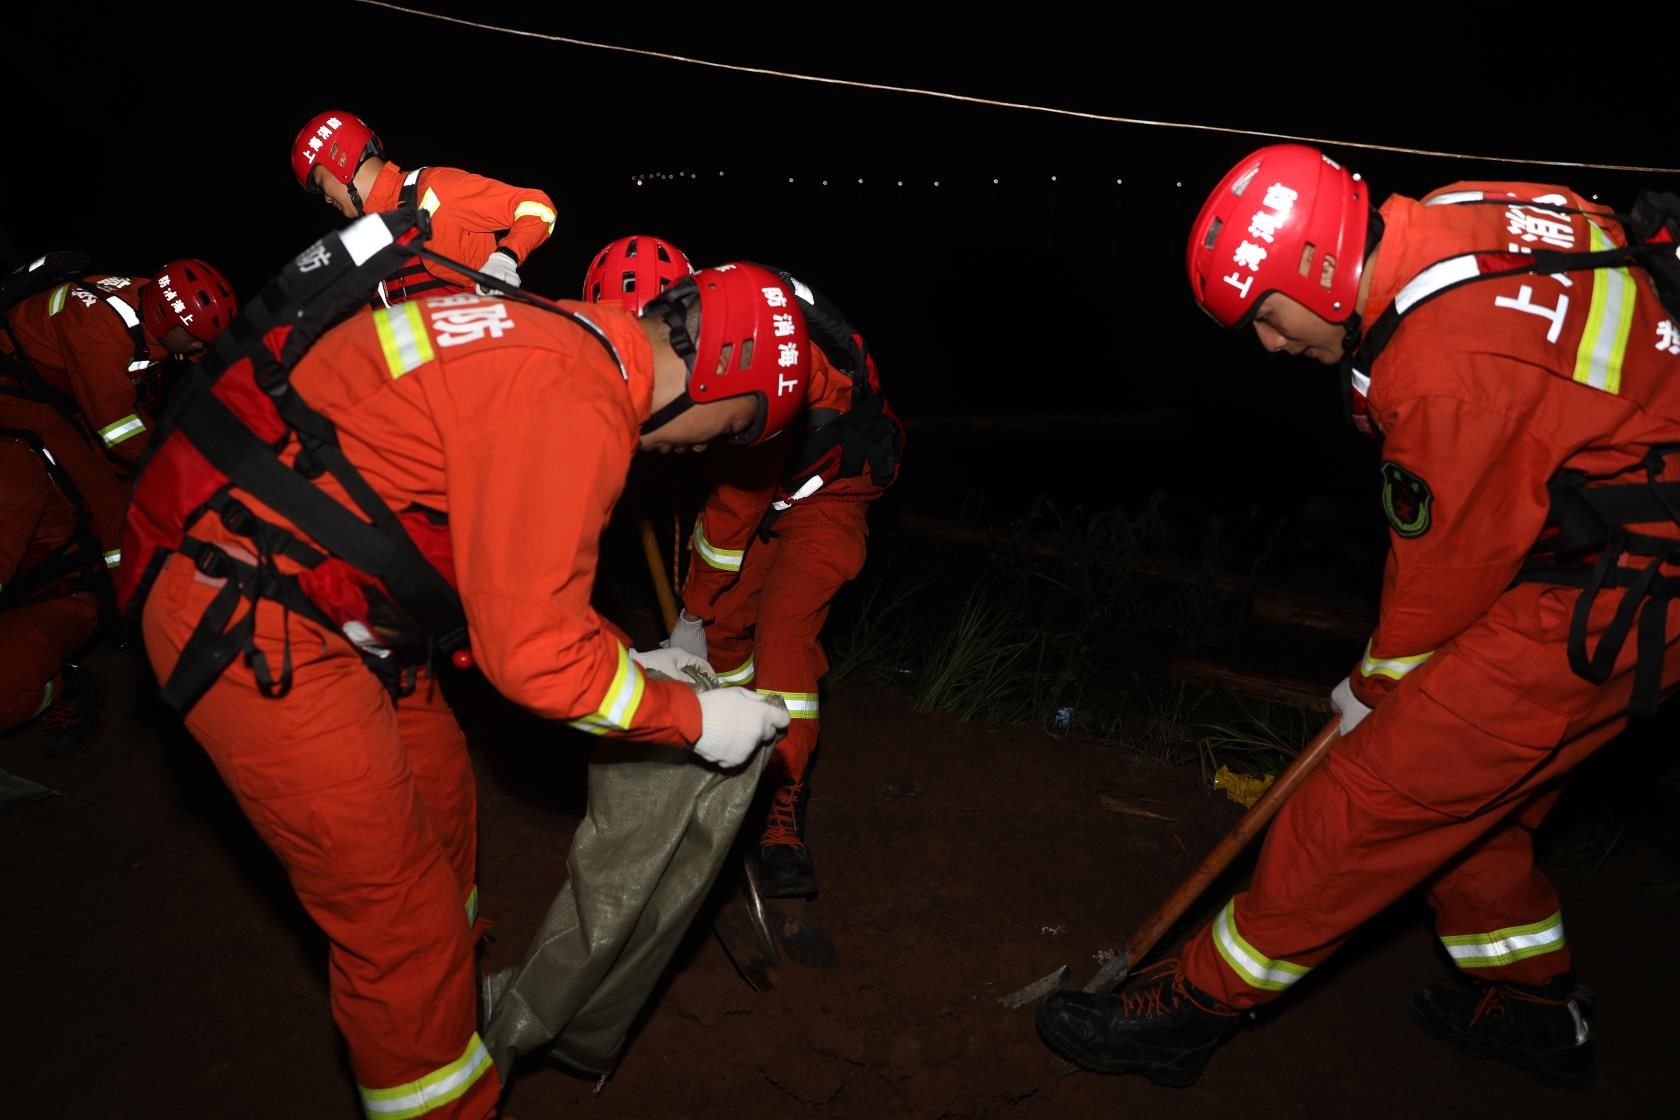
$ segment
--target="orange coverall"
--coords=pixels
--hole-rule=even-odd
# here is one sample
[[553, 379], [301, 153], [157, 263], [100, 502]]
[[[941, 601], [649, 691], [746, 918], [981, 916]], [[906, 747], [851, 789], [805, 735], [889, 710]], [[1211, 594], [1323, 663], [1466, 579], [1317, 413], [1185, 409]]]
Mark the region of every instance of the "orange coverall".
[[[66, 659], [94, 634], [99, 620], [98, 600], [90, 593], [77, 593], [35, 599], [0, 610], [0, 730], [11, 729], [33, 718], [50, 705], [63, 685], [61, 670]], [[76, 529], [77, 510], [53, 484], [44, 462], [26, 442], [0, 433], [0, 591], [26, 571], [71, 541]]]
[[[27, 397], [34, 387], [18, 379], [0, 377], [0, 426], [33, 431], [65, 469], [92, 513], [94, 529], [112, 568], [120, 562], [122, 521], [127, 499], [126, 470], [139, 460], [148, 445], [151, 419], [137, 401], [137, 382], [143, 373], [129, 370], [136, 357], [134, 341], [124, 322], [102, 296], [113, 295], [138, 314], [140, 292], [150, 280], [92, 276], [30, 297], [4, 313], [11, 331], [0, 331], [0, 352], [14, 353], [14, 334], [33, 368], [50, 388], [71, 398], [87, 432], [78, 432], [53, 405]], [[158, 341], [145, 334], [149, 360], [160, 361], [169, 355]]]
[[[583, 329], [554, 314], [488, 297], [454, 294], [362, 313], [326, 335], [293, 371], [298, 395], [335, 424], [346, 456], [394, 511], [421, 507], [447, 518], [454, 568], [477, 664], [503, 695], [539, 714], [589, 732], [684, 746], [699, 738], [698, 697], [686, 684], [646, 678], [589, 605], [599, 537], [622, 488], [652, 397], [652, 351], [632, 317], [609, 309], [571, 305], [604, 327], [624, 369]], [[258, 831], [280, 857], [303, 904], [331, 940], [331, 1000], [369, 1116], [483, 1117], [493, 1113], [497, 1077], [479, 1037], [472, 946], [476, 909], [474, 784], [462, 733], [434, 683], [422, 673], [417, 691], [395, 702], [344, 636], [263, 600], [257, 606], [256, 645], [278, 666], [289, 634], [295, 681], [288, 695], [266, 699], [245, 663], [236, 660], [185, 717]], [[145, 603], [142, 628], [153, 665], [165, 680], [218, 585], [179, 554], [170, 557]], [[237, 555], [242, 542], [207, 515], [191, 531]], [[260, 518], [287, 524], [261, 502], [235, 491]], [[324, 474], [318, 484], [347, 505], [343, 492]]]
[[[1541, 985], [1572, 968], [1558, 898], [1534, 865], [1531, 832], [1554, 802], [1563, 775], [1624, 728], [1638, 643], [1627, 641], [1606, 684], [1595, 685], [1572, 672], [1566, 651], [1577, 587], [1513, 580], [1542, 532], [1549, 506], [1547, 483], [1563, 467], [1585, 471], [1590, 485], [1644, 483], [1646, 449], [1680, 440], [1680, 342], [1644, 271], [1634, 267], [1477, 281], [1416, 307], [1370, 370], [1369, 415], [1383, 436], [1384, 500], [1392, 535], [1377, 629], [1351, 679], [1355, 694], [1374, 708], [1283, 807], [1265, 840], [1252, 883], [1185, 947], [1185, 972], [1195, 986], [1241, 1009], [1277, 996], [1332, 953], [1355, 928], [1410, 889], [1426, 881], [1442, 945], [1460, 968], [1483, 979]], [[1618, 225], [1517, 205], [1428, 204], [1396, 196], [1381, 207], [1385, 226], [1364, 315], [1370, 325], [1408, 283], [1436, 261], [1471, 251], [1547, 248], [1580, 252], [1622, 244]], [[1603, 212], [1562, 187], [1457, 183], [1441, 192], [1489, 191]], [[1662, 690], [1680, 681], [1680, 605], [1671, 602], [1664, 617]], [[1588, 648], [1595, 648], [1625, 592], [1607, 587], [1591, 605]], [[1678, 527], [1665, 521], [1635, 531], [1673, 539]], [[1680, 477], [1671, 458], [1660, 478]]]
[[[753, 686], [762, 695], [782, 697], [791, 718], [787, 734], [776, 746], [774, 763], [791, 782], [803, 779], [819, 736], [819, 682], [829, 667], [819, 636], [836, 593], [861, 570], [867, 554], [867, 504], [882, 492], [866, 473], [838, 479], [796, 503], [776, 520], [768, 542], [753, 537], [776, 495], [793, 444], [784, 439], [717, 459], [722, 480], [711, 490], [692, 535], [692, 561], [682, 600], [689, 614], [706, 622], [708, 657], [724, 685]], [[847, 411], [853, 383], [845, 373], [833, 368], [819, 348], [813, 348], [809, 410]]]
[[[426, 167], [416, 172], [418, 204], [431, 215], [432, 233], [426, 247], [477, 270], [498, 247], [513, 253], [519, 266], [551, 235], [557, 218], [551, 198], [540, 190], [510, 186], [499, 181], [449, 167]], [[393, 304], [416, 297], [475, 290], [473, 281], [459, 272], [428, 260], [408, 264], [385, 285], [387, 301]], [[407, 175], [395, 163], [385, 162], [363, 206], [369, 215], [397, 208]], [[410, 274], [410, 270], [423, 270], [427, 275]]]

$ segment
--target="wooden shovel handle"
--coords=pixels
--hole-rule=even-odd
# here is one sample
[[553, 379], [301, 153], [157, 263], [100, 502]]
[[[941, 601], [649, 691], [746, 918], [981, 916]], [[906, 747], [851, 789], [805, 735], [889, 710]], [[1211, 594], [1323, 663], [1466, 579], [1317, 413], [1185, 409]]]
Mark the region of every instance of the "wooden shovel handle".
[[668, 635], [677, 623], [678, 609], [675, 594], [661, 555], [654, 528], [650, 520], [644, 517], [640, 522], [640, 535], [644, 553], [654, 585], [666, 631]]
[[1321, 763], [1339, 738], [1339, 715], [1331, 718], [1284, 772], [1169, 897], [1128, 940], [1119, 958], [1128, 970], [1142, 960], [1165, 934], [1201, 896], [1207, 888], [1266, 825], [1282, 805]]

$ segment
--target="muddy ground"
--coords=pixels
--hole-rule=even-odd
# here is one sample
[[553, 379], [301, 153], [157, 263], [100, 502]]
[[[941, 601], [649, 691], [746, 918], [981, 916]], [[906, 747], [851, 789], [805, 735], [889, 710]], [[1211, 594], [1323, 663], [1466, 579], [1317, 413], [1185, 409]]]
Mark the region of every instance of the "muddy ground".
[[[1680, 980], [1659, 931], [1680, 928], [1680, 899], [1651, 885], [1675, 874], [1659, 849], [1627, 842], [1591, 876], [1565, 863], [1554, 869], [1583, 976], [1597, 994], [1598, 1077], [1590, 1089], [1563, 1093], [1455, 1051], [1420, 1032], [1407, 1013], [1414, 988], [1447, 975], [1418, 900], [1404, 901], [1219, 1054], [1199, 1084], [1184, 1091], [1084, 1073], [1053, 1081], [1028, 1013], [1001, 1010], [997, 997], [1066, 961], [1080, 975], [1151, 908], [1241, 814], [1194, 769], [1137, 769], [1116, 749], [1032, 733], [998, 733], [912, 712], [898, 693], [858, 682], [829, 697], [809, 830], [824, 885], [820, 906], [844, 961], [839, 971], [788, 970], [774, 993], [752, 993], [704, 928], [691, 935], [615, 1077], [604, 1087], [542, 1065], [522, 1070], [507, 1105], [513, 1116], [607, 1118], [1245, 1116], [1635, 1116], [1669, 1113], [1670, 1009], [1680, 1005]], [[105, 730], [76, 758], [47, 759], [37, 730], [0, 738], [0, 766], [65, 793], [0, 815], [5, 1045], [0, 1052], [5, 1115], [20, 1117], [350, 1117], [358, 1114], [350, 1076], [327, 1008], [324, 945], [197, 748], [144, 698], [138, 665], [108, 648], [93, 658], [112, 683]], [[512, 965], [562, 879], [568, 840], [580, 813], [583, 754], [578, 743], [491, 705], [471, 686], [463, 691], [481, 791], [481, 902], [497, 924], [488, 966]], [[1174, 818], [1167, 823], [1105, 811], [1105, 793]], [[1225, 882], [1205, 899], [1204, 917], [1230, 893]]]

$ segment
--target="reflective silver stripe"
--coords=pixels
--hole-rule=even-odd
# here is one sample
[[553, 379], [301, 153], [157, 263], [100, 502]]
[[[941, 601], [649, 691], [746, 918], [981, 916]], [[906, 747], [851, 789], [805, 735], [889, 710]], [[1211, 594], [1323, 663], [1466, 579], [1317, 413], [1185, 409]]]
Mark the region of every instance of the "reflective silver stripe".
[[122, 552], [120, 548], [107, 551], [103, 555], [105, 566], [109, 569], [113, 569], [121, 565], [122, 557]]
[[49, 316], [55, 316], [61, 311], [65, 305], [67, 295], [70, 285], [65, 283], [53, 291], [49, 300], [48, 311]]
[[1399, 314], [1404, 315], [1417, 302], [1452, 284], [1480, 275], [1480, 267], [1475, 255], [1467, 254], [1435, 263], [1422, 271], [1404, 286], [1394, 300], [1394, 307]]
[[114, 295], [105, 295], [104, 299], [120, 317], [128, 329], [132, 330], [139, 326], [139, 318], [134, 309], [121, 299]]
[[130, 414], [98, 430], [100, 437], [107, 448], [112, 448], [136, 434], [145, 430], [145, 423], [135, 414]]
[[[1618, 394], [1637, 293], [1633, 279], [1626, 268], [1604, 268], [1595, 271], [1587, 321], [1578, 349], [1573, 377], [1575, 381], [1612, 394]], [[1613, 243], [1595, 222], [1589, 222], [1590, 250], [1596, 252], [1613, 248]]]
[[755, 667], [754, 660], [751, 656], [742, 666], [727, 672], [718, 672], [717, 676], [720, 683], [726, 686], [741, 685], [752, 679], [755, 674]]
[[358, 1085], [365, 1114], [385, 1120], [408, 1120], [436, 1110], [460, 1098], [490, 1067], [490, 1056], [478, 1034], [474, 1032], [464, 1053], [460, 1058], [416, 1081], [390, 1089], [373, 1089]]
[[609, 732], [629, 730], [642, 699], [645, 688], [645, 679], [638, 665], [631, 659], [623, 645], [618, 645], [617, 669], [596, 711], [568, 722], [571, 727], [594, 734], [605, 734]]
[[768, 697], [779, 697], [783, 702], [791, 719], [814, 719], [819, 717], [819, 699], [817, 693], [807, 692], [788, 692], [762, 688], [758, 688], [757, 694]]
[[726, 571], [737, 572], [741, 570], [745, 550], [730, 550], [717, 548], [708, 542], [703, 533], [703, 518], [697, 520], [693, 536], [694, 549], [709, 566]]
[[366, 215], [339, 232], [339, 238], [355, 265], [361, 266], [376, 253], [393, 242], [391, 232], [378, 215]]
[[1446, 205], [1480, 201], [1484, 198], [1484, 192], [1473, 190], [1466, 191], [1450, 192], [1429, 199], [1424, 202], [1426, 206]]
[[1371, 643], [1369, 640], [1361, 660], [1360, 671], [1363, 677], [1381, 676], [1398, 681], [1434, 655], [1432, 651], [1416, 655], [1387, 658], [1375, 658], [1371, 652]]
[[550, 207], [533, 201], [527, 201], [519, 204], [516, 208], [514, 216], [515, 221], [528, 216], [535, 216], [544, 222], [549, 233], [552, 234], [556, 221], [556, 214]]
[[408, 173], [403, 180], [404, 187], [415, 185], [422, 169], [417, 169]]
[[1480, 968], [1501, 966], [1562, 949], [1567, 945], [1560, 910], [1537, 923], [1500, 929], [1480, 934], [1444, 936], [1440, 939], [1449, 954], [1460, 968]]
[[1311, 969], [1284, 960], [1268, 958], [1242, 937], [1234, 922], [1234, 897], [1220, 913], [1213, 926], [1214, 944], [1221, 957], [1244, 982], [1253, 987], [1270, 991], [1283, 991], [1308, 973]]

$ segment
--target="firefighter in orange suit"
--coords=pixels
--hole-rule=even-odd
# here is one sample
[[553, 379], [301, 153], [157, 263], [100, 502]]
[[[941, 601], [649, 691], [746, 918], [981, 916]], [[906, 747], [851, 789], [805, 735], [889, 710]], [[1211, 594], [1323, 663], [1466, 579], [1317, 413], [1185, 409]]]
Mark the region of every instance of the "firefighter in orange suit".
[[237, 298], [221, 273], [201, 259], [169, 261], [154, 280], [102, 275], [63, 278], [5, 311], [0, 341], [0, 426], [34, 432], [72, 479], [92, 514], [94, 527], [112, 569], [121, 563], [120, 548], [128, 472], [146, 450], [152, 419], [140, 398], [158, 375], [158, 364], [169, 355], [196, 356], [216, 337], [237, 312]]
[[52, 467], [33, 435], [0, 429], [0, 731], [8, 730], [44, 713], [65, 718], [54, 721], [67, 728], [78, 728], [92, 719], [84, 671], [67, 663], [70, 656], [93, 636], [101, 616], [97, 597], [73, 582], [81, 516], [75, 506], [53, 483]]
[[[315, 115], [296, 136], [291, 151], [292, 172], [300, 184], [348, 218], [387, 211], [401, 205], [419, 206], [430, 214], [432, 229], [429, 248], [515, 286], [520, 284], [518, 269], [553, 232], [557, 217], [551, 198], [541, 190], [514, 186], [454, 168], [426, 167], [406, 172], [385, 158], [380, 139], [361, 118], [337, 108]], [[483, 290], [461, 272], [433, 261], [415, 260], [379, 284], [379, 296], [387, 306], [422, 296]]]
[[[119, 603], [142, 603], [143, 637], [168, 701], [186, 703], [186, 720], [330, 942], [331, 1000], [369, 1118], [493, 1116], [499, 1081], [476, 1030], [476, 798], [464, 737], [427, 667], [433, 636], [406, 635], [395, 577], [370, 580], [347, 544], [303, 532], [270, 503], [315, 510], [298, 497], [298, 474], [316, 480], [305, 496], [361, 510], [346, 541], [388, 524], [458, 596], [472, 657], [499, 691], [538, 714], [596, 735], [668, 745], [732, 767], [786, 727], [786, 712], [742, 688], [695, 693], [680, 672], [697, 660], [672, 650], [628, 651], [589, 606], [599, 540], [636, 451], [770, 437], [799, 406], [795, 393], [778, 393], [779, 373], [802, 379], [807, 361], [803, 325], [786, 352], [768, 342], [769, 304], [790, 298], [772, 273], [745, 265], [696, 275], [657, 317], [460, 293], [362, 312], [323, 335], [292, 369], [285, 394], [293, 442], [254, 437], [209, 508], [182, 509], [177, 494], [217, 453], [231, 420], [193, 427], [199, 408], [231, 409], [250, 427], [267, 406], [222, 374], [217, 397], [187, 396], [171, 410], [174, 427], [137, 481], [125, 544], [159, 567], [154, 583], [119, 587]], [[293, 267], [342, 267], [345, 253], [332, 234]], [[757, 360], [715, 378], [721, 350], [736, 353], [758, 339]], [[385, 219], [371, 215], [344, 232], [345, 244], [364, 245]]]
[[1360, 662], [1332, 694], [1343, 734], [1324, 764], [1282, 808], [1265, 840], [1254, 877], [1182, 951], [1117, 995], [1056, 994], [1040, 1009], [1039, 1031], [1051, 1046], [1086, 1067], [1187, 1085], [1246, 1010], [1282, 994], [1337, 949], [1356, 927], [1415, 886], [1425, 885], [1440, 940], [1464, 982], [1422, 989], [1412, 1010], [1424, 1027], [1477, 1053], [1510, 1061], [1553, 1082], [1577, 1082], [1589, 1075], [1592, 1053], [1557, 894], [1533, 864], [1532, 831], [1555, 801], [1562, 777], [1680, 681], [1674, 557], [1679, 556], [1680, 300], [1658, 280], [1677, 222], [1650, 208], [1624, 223], [1567, 188], [1523, 183], [1459, 183], [1418, 201], [1393, 196], [1375, 211], [1365, 182], [1313, 148], [1283, 144], [1251, 154], [1218, 185], [1190, 233], [1189, 271], [1197, 302], [1224, 327], [1253, 326], [1264, 348], [1344, 366], [1355, 420], [1382, 441], [1381, 496], [1392, 534], [1377, 627]]
[[[896, 479], [903, 429], [879, 392], [878, 376], [863, 341], [807, 287], [788, 278], [813, 329], [813, 354], [806, 420], [797, 436], [762, 448], [730, 449], [712, 458], [714, 482], [693, 532], [691, 572], [683, 590], [683, 607], [669, 644], [708, 659], [723, 682], [782, 698], [792, 719], [788, 734], [777, 745], [770, 777], [774, 784], [758, 846], [761, 888], [773, 898], [816, 895], [819, 886], [805, 832], [808, 771], [819, 735], [819, 685], [828, 664], [819, 636], [835, 594], [860, 571], [867, 554], [867, 506]], [[685, 253], [657, 237], [640, 235], [618, 239], [598, 253], [585, 278], [584, 298], [615, 300], [634, 310], [692, 269]]]

